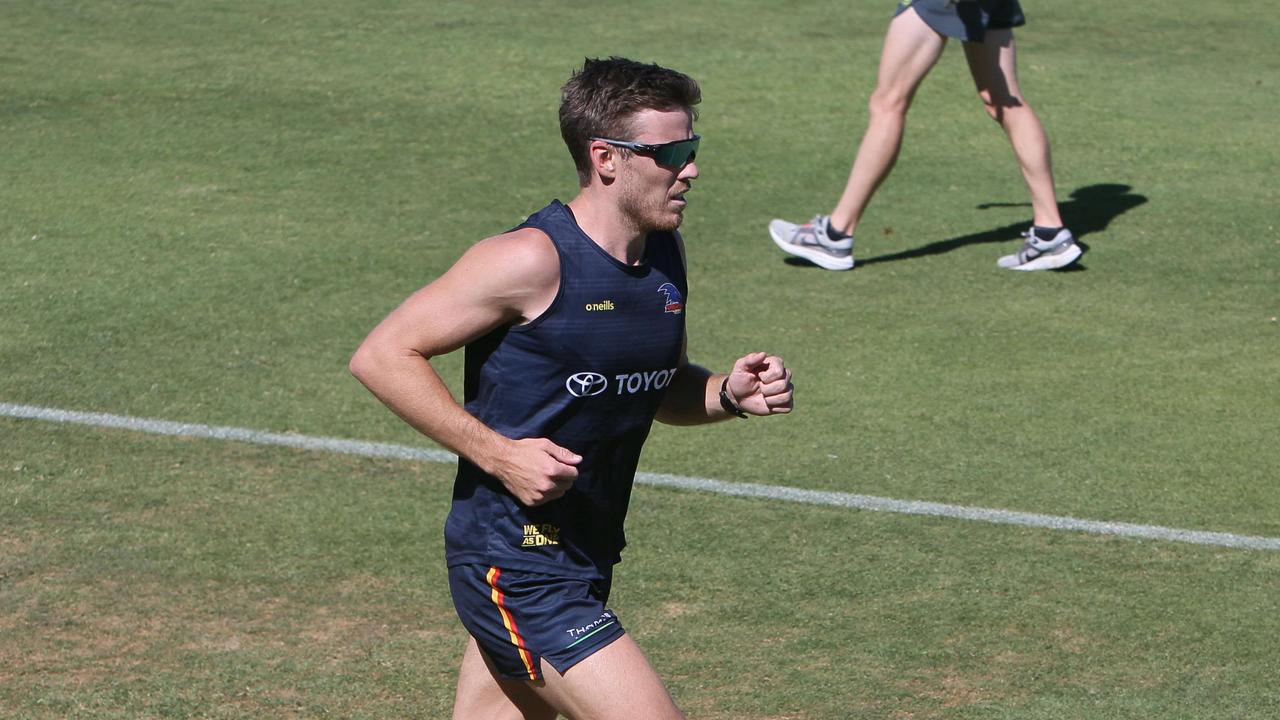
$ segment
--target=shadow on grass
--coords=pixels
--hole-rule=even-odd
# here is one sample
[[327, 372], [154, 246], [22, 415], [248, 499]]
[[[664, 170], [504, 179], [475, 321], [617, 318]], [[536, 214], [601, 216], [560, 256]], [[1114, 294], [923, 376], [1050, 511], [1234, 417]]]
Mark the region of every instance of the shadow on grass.
[[[1072, 192], [1069, 200], [1059, 204], [1060, 212], [1082, 248], [1087, 253], [1090, 247], [1082, 240], [1089, 235], [1104, 230], [1114, 218], [1148, 201], [1146, 196], [1134, 193], [1129, 185], [1104, 183], [1082, 187]], [[874, 264], [919, 258], [946, 253], [971, 244], [1002, 242], [1019, 239], [1030, 226], [1029, 220], [985, 231], [934, 242], [920, 247], [858, 260], [855, 268]], [[1030, 203], [985, 203], [977, 206], [981, 209], [996, 207], [1029, 207]], [[799, 258], [789, 257], [784, 261], [792, 266], [814, 268], [818, 266]], [[1063, 272], [1082, 271], [1086, 269], [1082, 263], [1078, 262], [1058, 271]]]

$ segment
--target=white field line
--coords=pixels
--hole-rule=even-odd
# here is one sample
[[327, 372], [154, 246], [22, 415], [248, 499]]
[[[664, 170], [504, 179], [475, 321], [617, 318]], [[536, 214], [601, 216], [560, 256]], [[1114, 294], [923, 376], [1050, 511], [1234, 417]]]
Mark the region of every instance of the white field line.
[[[942, 517], [1039, 528], [1247, 549], [1280, 551], [1280, 539], [1126, 523], [1085, 520], [1075, 518], [919, 501], [911, 501], [839, 492], [813, 490], [656, 473], [639, 472], [635, 482], [644, 485], [805, 504], [851, 508], [861, 510]], [[445, 463], [456, 462], [456, 456], [446, 451], [392, 444], [259, 431], [242, 428], [185, 423], [100, 413], [92, 413], [5, 403], [0, 403], [0, 417], [6, 417], [114, 428], [154, 434], [237, 441], [362, 456]]]

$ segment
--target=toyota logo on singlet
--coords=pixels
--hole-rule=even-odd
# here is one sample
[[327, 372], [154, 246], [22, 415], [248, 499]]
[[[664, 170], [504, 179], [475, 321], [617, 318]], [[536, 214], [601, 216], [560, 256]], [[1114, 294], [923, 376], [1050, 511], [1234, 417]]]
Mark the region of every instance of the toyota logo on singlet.
[[603, 393], [607, 387], [607, 381], [604, 376], [593, 372], [580, 372], [572, 375], [567, 379], [565, 384], [569, 393], [576, 397], [588, 397]]

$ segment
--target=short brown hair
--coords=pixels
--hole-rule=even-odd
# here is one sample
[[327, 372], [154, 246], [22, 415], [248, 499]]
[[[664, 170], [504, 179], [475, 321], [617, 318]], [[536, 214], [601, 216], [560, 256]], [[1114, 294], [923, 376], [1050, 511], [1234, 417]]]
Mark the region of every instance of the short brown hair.
[[581, 70], [574, 73], [562, 88], [559, 116], [562, 136], [574, 160], [581, 185], [589, 183], [591, 167], [588, 150], [592, 137], [629, 140], [632, 132], [631, 117], [641, 110], [687, 110], [696, 118], [695, 106], [701, 101], [700, 87], [692, 78], [675, 70], [618, 57], [605, 59], [586, 58]]

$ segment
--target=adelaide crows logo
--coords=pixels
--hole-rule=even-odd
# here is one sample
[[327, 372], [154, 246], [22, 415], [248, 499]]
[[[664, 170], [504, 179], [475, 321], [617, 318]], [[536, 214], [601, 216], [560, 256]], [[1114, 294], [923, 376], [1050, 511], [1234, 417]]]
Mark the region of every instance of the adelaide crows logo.
[[664, 313], [681, 314], [684, 306], [683, 301], [683, 297], [679, 291], [671, 282], [662, 284], [657, 291], [665, 294]]

